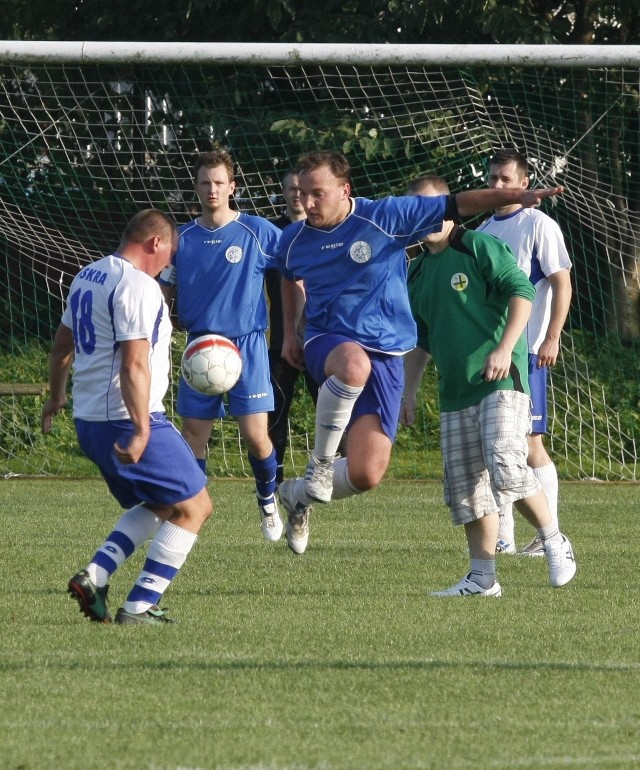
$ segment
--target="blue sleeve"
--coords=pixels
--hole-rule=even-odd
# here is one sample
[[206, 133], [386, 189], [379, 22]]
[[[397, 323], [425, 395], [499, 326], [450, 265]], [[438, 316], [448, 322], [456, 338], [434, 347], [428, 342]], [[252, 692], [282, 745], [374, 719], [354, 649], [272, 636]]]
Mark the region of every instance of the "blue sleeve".
[[433, 232], [439, 232], [447, 213], [448, 199], [447, 195], [433, 196], [414, 195], [416, 196], [393, 196], [375, 201], [357, 198], [356, 213], [366, 217], [405, 248]]

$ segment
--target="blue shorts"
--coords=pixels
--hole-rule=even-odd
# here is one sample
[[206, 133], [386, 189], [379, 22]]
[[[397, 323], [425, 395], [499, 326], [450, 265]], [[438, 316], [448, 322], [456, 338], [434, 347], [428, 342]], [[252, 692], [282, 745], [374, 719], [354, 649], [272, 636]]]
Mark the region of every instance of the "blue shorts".
[[117, 442], [120, 446], [127, 446], [133, 433], [132, 421], [94, 422], [76, 419], [75, 423], [78, 440], [82, 450], [99, 469], [113, 495], [123, 508], [128, 509], [141, 502], [159, 505], [172, 505], [192, 498], [206, 486], [207, 478], [198, 465], [192, 451], [180, 433], [163, 413], [152, 413], [150, 420], [151, 431], [147, 446], [137, 464], [121, 464], [112, 446]]
[[[193, 390], [181, 377], [178, 385], [177, 412], [181, 417], [204, 419], [213, 419], [225, 417], [224, 399], [226, 398], [229, 413], [234, 417], [257, 413], [270, 412], [274, 410], [273, 388], [271, 382], [268, 349], [264, 332], [254, 332], [245, 336], [232, 339], [241, 352], [243, 364], [240, 379], [226, 394], [218, 396], [208, 396]], [[196, 337], [189, 335], [189, 341]]]
[[[359, 417], [370, 414], [377, 414], [380, 418], [382, 429], [393, 443], [397, 433], [402, 395], [404, 387], [404, 372], [402, 356], [393, 356], [363, 349], [370, 359], [372, 369], [371, 374], [362, 392], [356, 401], [349, 425]], [[324, 373], [326, 358], [337, 345], [354, 341], [344, 336], [336, 334], [324, 334], [314, 338], [305, 344], [305, 359], [307, 368], [317, 382], [322, 383], [326, 378]]]
[[533, 354], [529, 354], [528, 361], [528, 376], [531, 395], [531, 407], [532, 421], [531, 434], [544, 434], [548, 433], [547, 422], [548, 424], [547, 398], [548, 367], [537, 368], [538, 355]]

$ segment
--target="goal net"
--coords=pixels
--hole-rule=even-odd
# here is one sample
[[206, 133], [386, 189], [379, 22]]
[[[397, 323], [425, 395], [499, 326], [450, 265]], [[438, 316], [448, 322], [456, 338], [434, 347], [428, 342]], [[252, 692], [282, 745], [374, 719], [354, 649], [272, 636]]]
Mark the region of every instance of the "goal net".
[[[140, 207], [159, 206], [182, 223], [198, 213], [190, 172], [196, 153], [219, 146], [229, 149], [237, 163], [236, 207], [272, 218], [282, 211], [278, 179], [303, 151], [334, 148], [346, 153], [353, 167], [355, 194], [374, 198], [403, 192], [411, 178], [433, 172], [446, 178], [453, 192], [485, 186], [488, 156], [498, 147], [515, 146], [531, 160], [534, 185], [564, 184], [567, 192], [542, 208], [561, 225], [573, 262], [574, 300], [562, 340], [561, 356], [551, 375], [549, 448], [563, 478], [637, 479], [640, 331], [638, 261], [640, 223], [639, 62], [590, 63], [567, 54], [550, 62], [519, 59], [517, 46], [506, 63], [489, 53], [483, 61], [420, 63], [414, 51], [404, 64], [398, 47], [390, 64], [360, 48], [348, 61], [305, 59], [304, 46], [266, 62], [251, 54], [239, 61], [222, 61], [219, 55], [181, 57], [179, 45], [166, 56], [146, 57], [138, 52], [83, 61], [76, 55], [50, 57], [36, 50], [0, 55], [0, 267], [3, 290], [0, 301], [0, 474], [69, 474], [87, 470], [75, 444], [70, 415], [61, 415], [54, 436], [43, 439], [38, 428], [43, 397], [36, 387], [47, 379], [47, 355], [69, 282], [81, 265], [115, 249], [126, 220]], [[427, 372], [416, 427], [400, 430], [390, 472], [397, 477], [416, 478], [439, 475], [437, 398], [433, 371]], [[209, 471], [218, 474], [247, 474], [244, 449], [232, 419], [216, 425], [210, 447]], [[290, 470], [301, 470], [313, 431], [312, 405], [302, 389], [291, 413]], [[175, 370], [184, 339], [175, 334]], [[33, 384], [35, 393], [17, 393], [23, 385]], [[166, 405], [173, 415], [173, 391]]]

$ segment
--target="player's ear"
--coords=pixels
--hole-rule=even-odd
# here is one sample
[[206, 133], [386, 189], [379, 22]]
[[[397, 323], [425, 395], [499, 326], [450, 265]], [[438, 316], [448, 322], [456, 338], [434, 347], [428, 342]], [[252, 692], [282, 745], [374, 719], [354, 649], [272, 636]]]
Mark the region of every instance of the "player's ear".
[[521, 185], [523, 189], [527, 189], [529, 187], [530, 181], [529, 176], [525, 175], [522, 180]]

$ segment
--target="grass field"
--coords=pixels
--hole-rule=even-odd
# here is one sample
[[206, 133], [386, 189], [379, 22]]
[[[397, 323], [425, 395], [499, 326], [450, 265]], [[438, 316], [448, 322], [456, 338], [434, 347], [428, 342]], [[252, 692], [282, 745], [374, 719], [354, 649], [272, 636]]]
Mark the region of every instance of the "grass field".
[[[15, 770], [360, 770], [558, 768], [640, 768], [640, 689], [638, 487], [632, 485], [562, 484], [562, 526], [573, 541], [579, 565], [577, 578], [563, 589], [548, 588], [544, 560], [500, 556], [501, 599], [433, 599], [427, 593], [455, 582], [467, 569], [463, 532], [451, 528], [438, 483], [387, 483], [374, 493], [314, 511], [309, 551], [297, 558], [284, 545], [262, 542], [249, 482], [210, 482], [217, 509], [164, 603], [180, 624], [158, 628], [103, 626], [85, 621], [65, 592], [67, 578], [86, 563], [119, 514], [101, 481], [10, 481], [0, 481], [3, 532], [0, 568], [0, 769]], [[112, 580], [111, 594], [114, 610], [122, 602], [142, 563], [139, 553]], [[529, 540], [530, 530], [518, 521], [520, 545]]]

